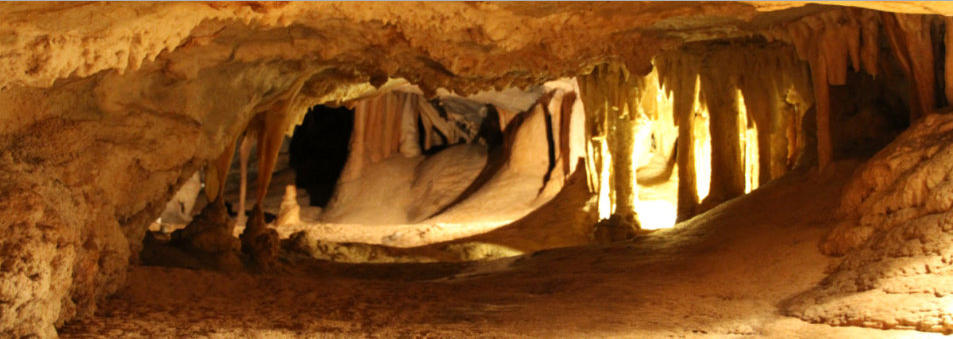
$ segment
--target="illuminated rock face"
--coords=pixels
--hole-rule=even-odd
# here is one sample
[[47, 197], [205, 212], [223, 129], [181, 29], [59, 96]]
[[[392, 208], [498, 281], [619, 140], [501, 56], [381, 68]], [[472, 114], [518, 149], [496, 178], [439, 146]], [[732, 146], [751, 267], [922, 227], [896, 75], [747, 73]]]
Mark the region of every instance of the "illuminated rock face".
[[860, 168], [845, 188], [839, 213], [845, 221], [837, 226], [821, 245], [822, 251], [831, 254], [846, 254], [844, 261], [818, 287], [794, 298], [786, 310], [790, 314], [810, 321], [839, 325], [866, 326], [881, 328], [913, 328], [923, 331], [946, 332], [953, 330], [949, 306], [953, 301], [953, 291], [948, 274], [953, 245], [953, 227], [950, 210], [953, 205], [949, 173], [953, 164], [953, 148], [950, 133], [953, 129], [953, 120], [947, 115], [929, 115], [912, 126], [892, 143]]
[[[748, 107], [780, 114], [751, 113], [758, 124], [769, 125], [768, 165], [772, 179], [790, 168], [794, 155], [807, 153], [810, 126], [798, 122], [816, 101], [817, 152], [821, 168], [834, 159], [830, 87], [846, 83], [847, 66], [876, 75], [889, 54], [908, 81], [910, 120], [929, 115], [945, 99], [953, 102], [953, 66], [937, 75], [937, 64], [952, 65], [949, 43], [936, 50], [940, 41], [928, 33], [938, 20], [918, 14], [951, 13], [939, 5], [874, 4], [882, 10], [917, 13], [899, 14], [816, 6], [777, 12], [790, 5], [727, 3], [565, 5], [444, 3], [408, 6], [396, 4], [272, 4], [6, 4], [0, 11], [0, 270], [0, 335], [55, 335], [55, 325], [94, 312], [96, 303], [123, 284], [127, 265], [135, 262], [147, 227], [194, 172], [229, 149], [248, 128], [279, 113], [278, 126], [265, 124], [260, 135], [273, 137], [290, 128], [315, 104], [344, 102], [398, 86], [387, 78], [404, 78], [428, 97], [442, 87], [465, 95], [489, 88], [524, 87], [563, 77], [587, 75], [597, 64], [623, 65], [631, 75], [643, 76], [653, 68], [652, 57], [677, 50], [686, 42], [757, 36], [793, 45], [797, 56], [809, 66], [811, 78], [787, 68], [746, 63], [715, 71], [720, 61], [698, 70], [700, 62], [681, 62], [659, 78], [673, 95], [679, 128], [678, 157], [680, 184], [680, 215], [687, 218], [699, 212], [695, 185], [692, 131], [695, 76], [700, 75], [712, 114], [717, 201], [739, 194], [737, 137], [719, 127], [733, 124], [736, 99], [721, 77], [740, 77], [732, 86], [742, 89]], [[792, 99], [782, 90], [758, 92], [746, 76], [777, 72], [803, 96]], [[403, 151], [392, 128], [388, 152]], [[878, 39], [887, 39], [892, 55], [878, 49]], [[536, 155], [518, 154], [513, 161], [530, 159]], [[741, 44], [734, 56], [749, 54]], [[781, 103], [797, 106], [793, 114]]]

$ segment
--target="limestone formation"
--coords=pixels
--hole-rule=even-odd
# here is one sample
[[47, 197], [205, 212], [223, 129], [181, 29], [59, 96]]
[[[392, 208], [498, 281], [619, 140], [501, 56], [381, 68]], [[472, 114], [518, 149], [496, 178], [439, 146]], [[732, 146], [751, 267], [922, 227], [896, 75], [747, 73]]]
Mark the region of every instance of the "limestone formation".
[[[512, 255], [549, 246], [583, 246], [589, 230], [601, 241], [634, 240], [606, 251], [644, 258], [721, 252], [714, 222], [742, 204], [739, 198], [758, 186], [778, 190], [790, 179], [831, 182], [848, 161], [859, 161], [893, 137], [900, 130], [913, 126], [859, 169], [844, 191], [838, 212], [818, 218], [839, 223], [820, 246], [824, 252], [846, 258], [819, 287], [787, 301], [785, 312], [812, 322], [950, 332], [947, 226], [950, 122], [945, 108], [953, 99], [953, 6], [942, 3], [872, 2], [810, 4], [767, 2], [669, 3], [227, 3], [177, 3], [11, 3], [0, 6], [0, 337], [54, 337], [72, 321], [93, 319], [99, 303], [125, 286], [127, 273], [141, 269], [140, 258], [171, 257], [192, 267], [283, 275], [282, 265], [300, 259], [281, 245], [296, 227], [309, 229], [290, 245], [310, 248], [323, 243], [308, 236], [359, 238], [365, 245], [328, 248], [444, 246], [467, 257]], [[321, 216], [289, 218], [268, 225], [264, 213], [291, 215], [291, 198], [283, 213], [268, 204], [289, 178], [277, 165], [281, 143], [317, 104], [354, 110], [348, 161]], [[634, 237], [644, 208], [639, 196], [663, 191], [677, 196], [677, 217], [693, 230]], [[512, 300], [539, 300], [539, 308], [567, 310], [544, 303], [578, 285], [553, 279]], [[639, 166], [652, 163], [647, 153], [666, 157], [669, 173], [649, 188], [637, 179]], [[189, 224], [173, 233], [147, 231], [174, 199], [175, 224]], [[257, 166], [251, 218], [245, 220], [249, 159]], [[226, 189], [237, 149], [240, 181], [237, 198]], [[528, 261], [546, 267], [523, 270], [520, 274], [546, 276], [553, 261]], [[728, 301], [743, 293], [729, 288], [704, 292]], [[408, 333], [382, 332], [364, 322], [361, 335], [399, 336]], [[794, 292], [784, 290], [754, 303], [772, 305]], [[540, 241], [509, 238], [551, 232], [560, 233]], [[346, 233], [350, 226], [381, 226], [366, 233]], [[204, 194], [191, 206], [197, 192], [196, 173], [201, 173]], [[676, 260], [655, 266], [709, 267]], [[237, 221], [230, 217], [226, 204], [238, 200]], [[758, 334], [748, 326], [719, 334]], [[592, 261], [594, 280], [609, 270]], [[472, 320], [472, 315], [447, 311], [448, 318]], [[661, 252], [628, 250], [649, 243]], [[449, 242], [470, 237], [480, 240], [469, 245]], [[199, 270], [197, 281], [220, 274]], [[704, 272], [690, 279], [725, 278]], [[558, 226], [528, 231], [541, 222]], [[818, 230], [807, 226], [802, 232], [804, 239]], [[235, 336], [272, 335], [243, 331]], [[436, 336], [473, 335], [450, 331]], [[663, 131], [677, 125], [677, 137]], [[190, 337], [200, 331], [169, 334]], [[760, 199], [757, 190], [744, 201]]]
[[[774, 44], [749, 43], [747, 50], [739, 49], [737, 44], [706, 44], [686, 45], [681, 51], [660, 55], [656, 60], [661, 86], [674, 97], [673, 113], [679, 126], [678, 164], [679, 168], [679, 219], [687, 219], [711, 207], [745, 193], [746, 164], [742, 151], [743, 144], [739, 130], [748, 128], [740, 123], [739, 106], [743, 102], [758, 132], [759, 172], [762, 183], [782, 175], [791, 169], [788, 159], [795, 153], [788, 150], [788, 143], [795, 143], [802, 138], [791, 122], [804, 114], [806, 108], [813, 104], [805, 65], [797, 61], [791, 48]], [[696, 188], [694, 136], [696, 110], [707, 110], [710, 117], [709, 131], [712, 143], [711, 182], [707, 200], [703, 206]], [[797, 104], [797, 110], [783, 110], [789, 99]]]
[[823, 252], [845, 256], [844, 261], [817, 287], [793, 299], [786, 308], [788, 313], [806, 320], [844, 326], [867, 326], [879, 328], [912, 328], [917, 330], [949, 333], [953, 328], [948, 306], [952, 298], [948, 274], [950, 264], [951, 232], [951, 180], [950, 176], [953, 153], [953, 120], [950, 115], [927, 115], [860, 168], [844, 190], [839, 213], [843, 220], [827, 237], [821, 245]]

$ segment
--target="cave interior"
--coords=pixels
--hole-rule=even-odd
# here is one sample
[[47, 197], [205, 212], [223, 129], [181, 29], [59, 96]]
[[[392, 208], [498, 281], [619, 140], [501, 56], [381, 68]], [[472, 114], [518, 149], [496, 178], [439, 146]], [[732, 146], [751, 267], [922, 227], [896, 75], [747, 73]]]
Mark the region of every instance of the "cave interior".
[[7, 337], [800, 337], [933, 337], [953, 332], [953, 4], [914, 2], [724, 2], [554, 3], [545, 2], [337, 3], [275, 2], [5, 3], [0, 6], [0, 318], [0, 336]]

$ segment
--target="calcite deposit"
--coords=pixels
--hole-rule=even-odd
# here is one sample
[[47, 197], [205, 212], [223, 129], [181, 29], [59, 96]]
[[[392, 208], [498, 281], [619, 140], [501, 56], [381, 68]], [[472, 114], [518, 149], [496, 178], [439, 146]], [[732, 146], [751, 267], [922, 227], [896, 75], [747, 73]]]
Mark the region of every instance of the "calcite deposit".
[[[940, 2], [694, 2], [594, 3], [133, 2], [127, 3], [0, 3], [0, 337], [55, 337], [59, 333], [96, 336], [297, 335], [569, 336], [743, 334], [890, 335], [867, 330], [818, 327], [813, 323], [953, 332], [948, 286], [950, 134], [949, 107], [953, 100], [953, 6]], [[143, 313], [210, 306], [218, 299], [198, 298], [182, 307], [185, 291], [165, 290], [148, 301], [150, 277], [241, 303], [296, 297], [325, 283], [331, 292], [301, 298], [330, 308], [298, 325], [261, 322], [246, 326], [230, 308], [208, 325], [186, 326], [190, 315], [162, 325]], [[314, 146], [316, 126], [317, 122], [333, 124], [335, 152]], [[589, 309], [571, 293], [608, 300], [622, 312]], [[408, 324], [387, 313], [410, 304], [425, 311]], [[394, 305], [367, 308], [365, 290], [385, 297]], [[293, 300], [276, 300], [285, 309], [264, 311], [278, 319], [295, 309]], [[361, 266], [360, 262], [436, 262], [478, 262]], [[670, 314], [652, 316], [647, 309], [670, 305]], [[666, 232], [649, 230], [678, 219], [681, 223]], [[434, 298], [387, 293], [405, 288]], [[763, 284], [738, 278], [748, 273], [765, 279]], [[341, 117], [318, 119], [311, 115], [335, 111]]]

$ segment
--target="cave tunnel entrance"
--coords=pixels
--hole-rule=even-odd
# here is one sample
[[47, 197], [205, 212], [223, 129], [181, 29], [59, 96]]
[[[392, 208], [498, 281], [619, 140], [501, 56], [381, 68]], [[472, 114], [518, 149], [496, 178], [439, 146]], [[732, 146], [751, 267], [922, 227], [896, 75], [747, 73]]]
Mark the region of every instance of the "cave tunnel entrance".
[[340, 177], [348, 158], [349, 144], [354, 123], [354, 111], [345, 107], [333, 107], [318, 105], [309, 109], [301, 124], [295, 127], [290, 144], [290, 166], [295, 170], [295, 185], [306, 190], [310, 198], [310, 206], [325, 207], [333, 195], [337, 182]]

